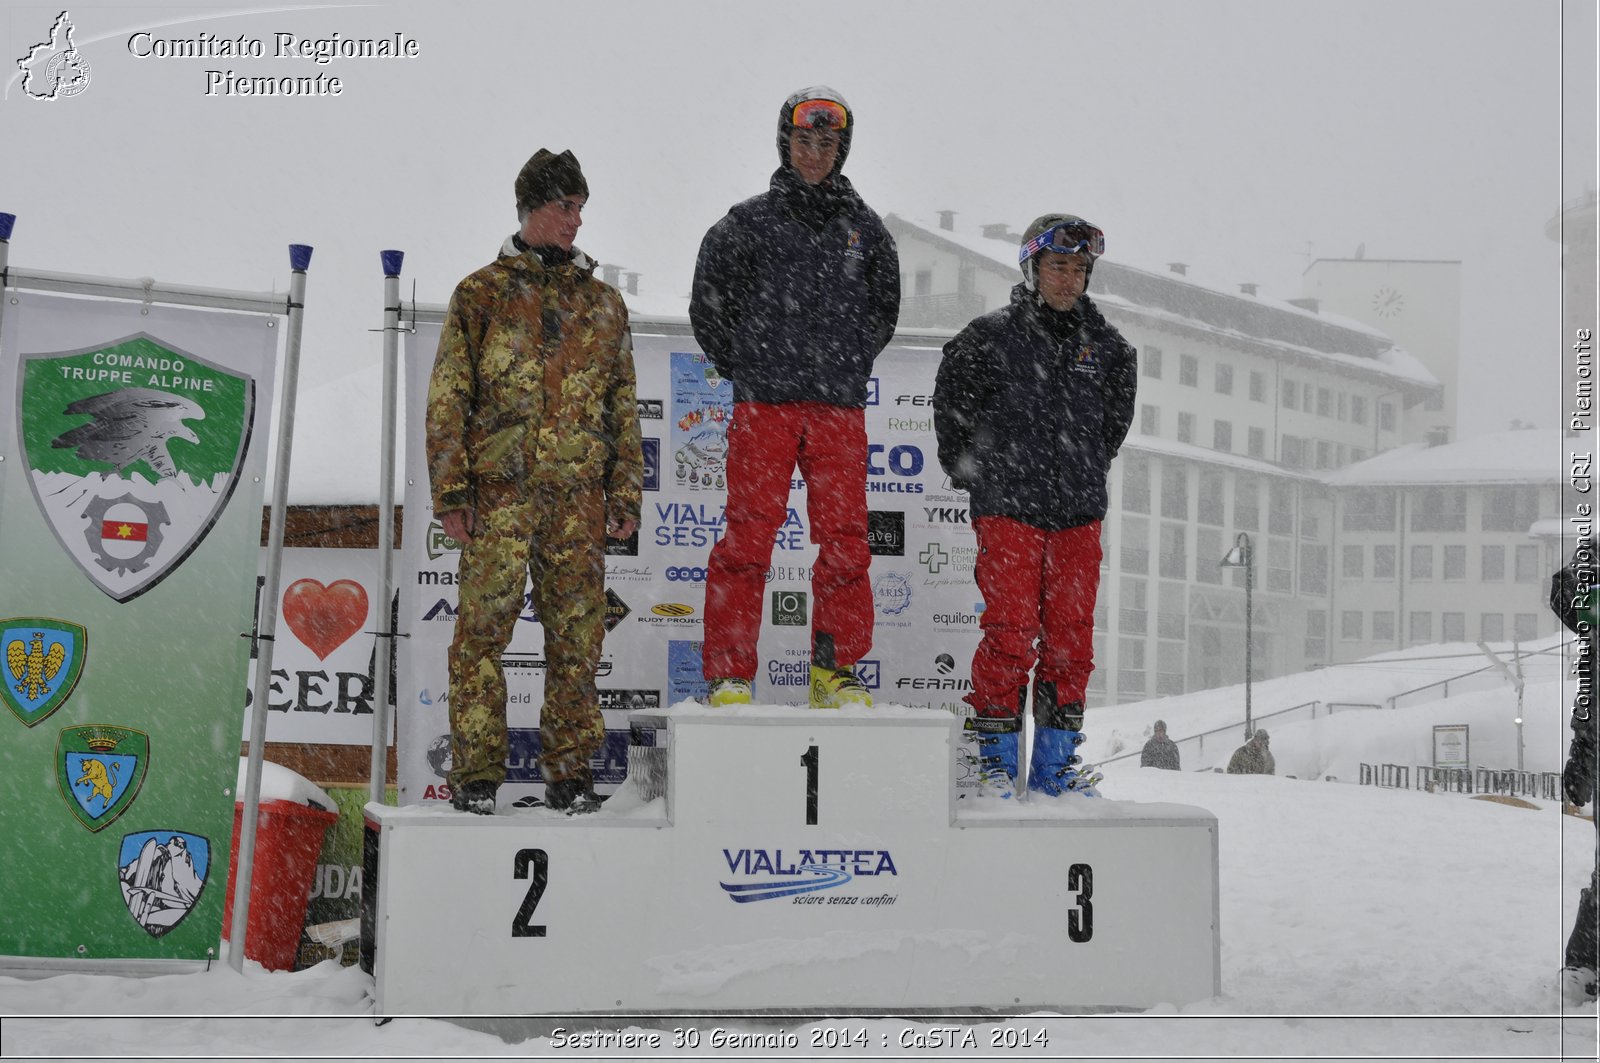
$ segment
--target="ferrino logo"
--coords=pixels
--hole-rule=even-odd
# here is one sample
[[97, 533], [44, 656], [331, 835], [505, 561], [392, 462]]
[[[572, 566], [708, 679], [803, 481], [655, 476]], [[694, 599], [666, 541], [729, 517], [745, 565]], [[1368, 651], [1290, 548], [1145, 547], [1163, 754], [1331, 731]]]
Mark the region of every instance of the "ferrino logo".
[[742, 904], [791, 897], [794, 904], [833, 904], [875, 906], [895, 903], [897, 895], [811, 897], [807, 895], [843, 886], [856, 878], [884, 875], [899, 876], [888, 850], [800, 850], [788, 856], [783, 849], [723, 849], [722, 853], [733, 881], [718, 881], [733, 902]]

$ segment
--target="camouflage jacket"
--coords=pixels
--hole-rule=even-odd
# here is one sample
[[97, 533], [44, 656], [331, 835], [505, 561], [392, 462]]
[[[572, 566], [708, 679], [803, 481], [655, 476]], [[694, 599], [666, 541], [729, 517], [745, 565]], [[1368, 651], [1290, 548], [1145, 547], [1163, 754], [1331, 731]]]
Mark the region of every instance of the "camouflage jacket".
[[508, 240], [497, 261], [461, 280], [451, 297], [431, 377], [426, 418], [426, 444], [435, 513], [475, 505], [475, 486], [481, 481], [517, 483], [531, 490], [600, 481], [605, 489], [608, 520], [637, 520], [640, 514], [643, 467], [628, 312], [618, 291], [593, 277], [594, 263], [576, 250], [572, 262], [546, 267], [533, 252], [519, 253]]

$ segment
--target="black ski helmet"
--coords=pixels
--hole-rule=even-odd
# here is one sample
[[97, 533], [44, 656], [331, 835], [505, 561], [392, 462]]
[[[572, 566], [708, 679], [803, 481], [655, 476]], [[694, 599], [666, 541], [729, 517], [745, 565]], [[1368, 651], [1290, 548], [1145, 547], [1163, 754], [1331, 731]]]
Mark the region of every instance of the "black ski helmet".
[[835, 128], [840, 137], [839, 149], [830, 176], [840, 173], [849, 152], [855, 121], [853, 112], [840, 93], [828, 86], [818, 85], [799, 90], [791, 95], [784, 103], [780, 112], [777, 133], [777, 144], [782, 165], [790, 167], [790, 137], [794, 127], [794, 112], [800, 105], [813, 101], [822, 101], [837, 104], [844, 114], [844, 124], [836, 126], [823, 115], [816, 115], [808, 125]]
[[[1045, 249], [1039, 248], [1029, 254], [1027, 248], [1036, 238], [1059, 226], [1080, 226], [1097, 234], [1100, 246], [1103, 252], [1104, 235], [1097, 226], [1076, 215], [1054, 213], [1040, 216], [1029, 225], [1022, 238], [1019, 248], [1020, 265], [1026, 285], [1030, 291], [1037, 291], [1037, 258]], [[1092, 275], [1094, 264], [1101, 252], [1089, 249], [1087, 256], [1086, 278]]]

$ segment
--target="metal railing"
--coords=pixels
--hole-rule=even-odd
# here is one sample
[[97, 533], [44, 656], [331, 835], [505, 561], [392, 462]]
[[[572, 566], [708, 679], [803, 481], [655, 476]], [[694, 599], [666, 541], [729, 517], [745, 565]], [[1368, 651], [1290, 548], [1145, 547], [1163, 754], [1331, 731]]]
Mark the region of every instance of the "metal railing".
[[[1506, 681], [1495, 664], [1487, 664], [1478, 668], [1392, 695], [1387, 700], [1388, 707], [1392, 709], [1400, 707], [1400, 700], [1438, 690], [1436, 694], [1426, 697], [1415, 697], [1412, 703], [1440, 700], [1449, 696], [1453, 684], [1457, 693], [1494, 688], [1501, 685]], [[1570, 644], [1571, 639], [1540, 650], [1517, 651], [1508, 663], [1514, 664], [1526, 659], [1561, 652]]]
[[[1563, 800], [1562, 776], [1557, 772], [1541, 772], [1483, 767], [1450, 768], [1416, 765], [1416, 789], [1427, 792], [1458, 793], [1529, 797], [1551, 800]], [[1360, 784], [1389, 788], [1411, 789], [1411, 771], [1407, 765], [1361, 763], [1360, 768]]]

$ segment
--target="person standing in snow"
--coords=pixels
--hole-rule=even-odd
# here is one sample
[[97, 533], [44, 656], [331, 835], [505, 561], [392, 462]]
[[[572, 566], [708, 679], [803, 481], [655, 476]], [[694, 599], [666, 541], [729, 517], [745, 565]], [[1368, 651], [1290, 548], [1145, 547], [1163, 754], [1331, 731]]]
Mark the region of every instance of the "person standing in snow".
[[1098, 587], [1109, 469], [1133, 421], [1136, 385], [1136, 352], [1095, 306], [1085, 289], [1106, 243], [1101, 229], [1074, 215], [1046, 214], [1029, 225], [1018, 253], [1024, 280], [1014, 288], [1008, 305], [977, 318], [945, 345], [933, 396], [939, 461], [956, 488], [970, 492], [970, 513], [978, 547], [975, 577], [984, 601], [981, 641], [972, 661], [969, 728], [978, 747], [980, 792], [1009, 798], [1019, 774], [1019, 738], [1033, 669], [1034, 738], [1027, 788], [1050, 795], [1093, 794], [1099, 775], [1080, 769], [1086, 685], [1093, 668], [1093, 613]]
[[1180, 770], [1180, 755], [1177, 745], [1168, 737], [1166, 723], [1162, 720], [1156, 720], [1153, 727], [1154, 732], [1143, 748], [1141, 755], [1141, 767], [1152, 767], [1169, 770]]
[[[1576, 549], [1568, 565], [1552, 578], [1550, 606], [1566, 628], [1578, 636], [1578, 683], [1570, 719], [1572, 737], [1563, 774], [1563, 788], [1567, 801], [1576, 809], [1595, 800], [1597, 776], [1596, 708], [1594, 698], [1594, 641], [1596, 625], [1599, 621], [1593, 589], [1597, 576], [1594, 540], [1586, 538]], [[1600, 834], [1598, 834], [1595, 861], [1588, 886], [1581, 890], [1576, 917], [1566, 946], [1562, 976], [1562, 993], [1569, 1004], [1592, 1007], [1597, 997], [1597, 972], [1600, 968]], [[1596, 828], [1600, 833], [1600, 816], [1595, 816]]]
[[524, 165], [513, 184], [520, 227], [501, 247], [498, 259], [459, 282], [450, 300], [429, 387], [426, 436], [433, 505], [447, 535], [461, 543], [458, 616], [449, 655], [452, 803], [459, 810], [492, 815], [507, 756], [506, 687], [500, 659], [522, 610], [525, 581], [531, 576], [535, 606], [545, 631], [546, 679], [540, 719], [540, 763], [547, 806], [575, 813], [597, 809], [589, 761], [605, 739], [595, 680], [605, 629], [604, 540], [631, 536], [640, 516], [643, 464], [628, 314], [619, 292], [592, 276], [596, 264], [573, 245], [589, 190], [575, 156], [541, 149]]
[[893, 336], [901, 301], [897, 247], [880, 220], [841, 173], [853, 138], [856, 117], [838, 92], [821, 85], [792, 94], [781, 107], [777, 127], [778, 167], [767, 192], [737, 204], [705, 234], [697, 260], [689, 310], [695, 338], [734, 391], [733, 421], [727, 432], [726, 532], [710, 552], [702, 661], [713, 707], [751, 702], [765, 581], [776, 532], [786, 517], [792, 470], [797, 465], [807, 485], [807, 512], [818, 553], [812, 576], [813, 614], [810, 703], [815, 709], [872, 703], [853, 666], [870, 648], [874, 621], [867, 538], [865, 404], [873, 361]]
[[1269, 736], [1266, 730], [1257, 728], [1246, 742], [1234, 752], [1225, 771], [1230, 774], [1256, 774], [1275, 775], [1275, 759], [1268, 748]]

